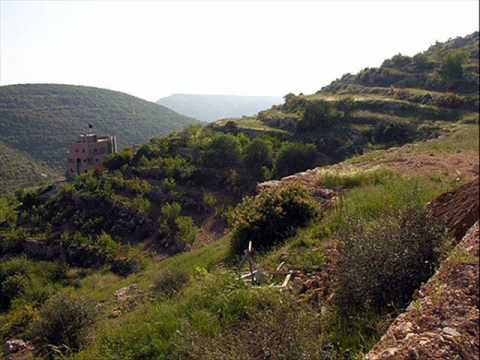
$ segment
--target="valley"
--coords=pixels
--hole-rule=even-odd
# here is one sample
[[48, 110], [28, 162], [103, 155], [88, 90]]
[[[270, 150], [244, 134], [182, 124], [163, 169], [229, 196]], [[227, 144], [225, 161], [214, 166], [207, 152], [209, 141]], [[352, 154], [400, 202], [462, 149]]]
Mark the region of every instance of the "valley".
[[[422, 341], [424, 335], [435, 350], [473, 360], [478, 354], [478, 236], [474, 237], [478, 217], [479, 136], [478, 55], [479, 33], [436, 44], [413, 57], [398, 55], [384, 61], [381, 67], [366, 69], [355, 75], [347, 74], [311, 95], [286, 94], [284, 102], [250, 115], [203, 124], [160, 106], [105, 90], [70, 86], [24, 85], [0, 88], [0, 160], [0, 179], [8, 190], [0, 200], [0, 343], [21, 339], [20, 349], [2, 353], [7, 360], [42, 358], [101, 359], [408, 359], [410, 344], [426, 359], [439, 358]], [[87, 118], [97, 131], [118, 136], [121, 150], [104, 158], [104, 171], [88, 171], [68, 183], [51, 182], [60, 172], [66, 146], [82, 131], [82, 121]], [[457, 295], [470, 317], [464, 324], [448, 297]], [[446, 321], [438, 308], [458, 320]]]

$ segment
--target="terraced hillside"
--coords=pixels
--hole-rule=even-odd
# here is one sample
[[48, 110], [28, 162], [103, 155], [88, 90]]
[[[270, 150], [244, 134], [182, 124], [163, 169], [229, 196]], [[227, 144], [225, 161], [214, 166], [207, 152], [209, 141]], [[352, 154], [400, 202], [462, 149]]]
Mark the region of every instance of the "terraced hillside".
[[[88, 124], [92, 124], [94, 130], [101, 134], [116, 134], [120, 148], [142, 143], [155, 136], [162, 136], [196, 122], [196, 120], [180, 115], [164, 107], [123, 93], [97, 88], [67, 85], [39, 84], [27, 84], [0, 87], [0, 141], [13, 151], [18, 150], [28, 155], [36, 162], [45, 164], [56, 170], [63, 170], [67, 145], [75, 140], [79, 133], [88, 129]], [[15, 172], [16, 162], [3, 164], [3, 172]], [[19, 176], [19, 183], [28, 183], [28, 177]]]
[[[346, 94], [322, 92], [308, 96], [287, 94], [285, 104], [265, 111], [255, 117], [221, 121], [206, 127], [194, 126], [135, 148], [127, 148], [105, 160], [106, 171], [83, 174], [69, 184], [55, 184], [22, 191], [0, 201], [0, 341], [8, 343], [1, 356], [45, 358], [60, 356], [76, 359], [282, 359], [360, 359], [369, 352], [396, 317], [408, 307], [416, 293], [451, 252], [455, 236], [444, 223], [444, 215], [454, 214], [456, 224], [469, 226], [458, 211], [449, 212], [449, 202], [441, 202], [434, 217], [428, 205], [441, 195], [479, 176], [479, 132], [476, 94], [436, 92], [419, 88], [382, 88], [392, 93], [373, 93], [379, 89], [370, 87], [371, 93]], [[478, 312], [473, 314], [472, 323], [478, 325]], [[469, 208], [478, 208], [478, 202], [467, 203]], [[444, 299], [435, 292], [433, 299]]]
[[380, 68], [368, 68], [355, 75], [347, 74], [312, 95], [286, 94], [284, 104], [261, 112], [255, 117], [221, 120], [211, 126], [216, 130], [232, 133], [244, 133], [255, 136], [270, 135], [280, 135], [289, 141], [315, 144], [318, 151], [317, 165], [339, 161], [367, 150], [382, 148], [430, 138], [438, 136], [446, 126], [455, 122], [477, 122], [479, 101], [478, 90], [478, 46], [479, 34], [476, 32], [470, 35], [434, 45], [426, 51], [412, 57], [397, 55], [385, 61]]

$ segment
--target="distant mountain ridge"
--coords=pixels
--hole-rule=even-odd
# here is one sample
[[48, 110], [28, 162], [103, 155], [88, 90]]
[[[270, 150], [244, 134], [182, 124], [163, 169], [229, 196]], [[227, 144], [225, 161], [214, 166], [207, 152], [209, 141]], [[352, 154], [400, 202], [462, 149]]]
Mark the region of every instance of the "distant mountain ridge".
[[[100, 134], [116, 135], [119, 148], [147, 142], [150, 138], [161, 136], [199, 122], [194, 119], [181, 115], [167, 108], [124, 93], [98, 88], [82, 86], [51, 84], [22, 84], [20, 85], [0, 86], [0, 142], [9, 149], [9, 158], [16, 159], [24, 158], [24, 156], [13, 156], [12, 152], [16, 150], [28, 156], [30, 160], [47, 167], [54, 172], [61, 174], [65, 165], [67, 146], [76, 139], [79, 133], [84, 132], [91, 123], [94, 131]], [[3, 173], [14, 173], [15, 162], [3, 162]], [[25, 185], [30, 182], [19, 179], [19, 183]]]
[[283, 101], [280, 96], [248, 96], [226, 95], [190, 94], [174, 94], [160, 99], [156, 102], [177, 112], [203, 121], [210, 122], [223, 118], [246, 116], [254, 115], [260, 111], [275, 105], [281, 104]]

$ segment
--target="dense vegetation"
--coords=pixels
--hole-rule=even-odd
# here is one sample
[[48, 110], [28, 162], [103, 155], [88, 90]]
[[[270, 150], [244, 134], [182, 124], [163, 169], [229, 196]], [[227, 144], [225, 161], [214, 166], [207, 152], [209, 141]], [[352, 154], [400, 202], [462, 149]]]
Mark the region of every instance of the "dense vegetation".
[[57, 172], [45, 165], [40, 164], [28, 155], [22, 152], [9, 147], [1, 143], [0, 144], [0, 194], [4, 194], [14, 189], [24, 187], [43, 182], [53, 180]]
[[479, 33], [475, 32], [467, 36], [451, 39], [443, 43], [438, 42], [426, 51], [417, 54], [412, 57], [398, 54], [389, 59], [385, 60], [380, 68], [366, 68], [356, 75], [346, 74], [340, 79], [323, 88], [321, 92], [336, 92], [354, 90], [363, 87], [377, 87], [414, 88], [423, 89], [431, 91], [450, 92], [466, 94], [477, 94], [479, 83]]
[[[92, 124], [94, 130], [100, 134], [115, 134], [120, 148], [146, 142], [153, 136], [162, 136], [196, 122], [192, 119], [178, 114], [164, 107], [123, 93], [97, 88], [67, 85], [39, 84], [26, 84], [0, 87], [0, 141], [11, 149], [20, 151], [27, 154], [37, 162], [63, 172], [67, 148], [69, 144], [76, 140], [79, 133], [87, 131], [88, 124]], [[15, 161], [6, 165], [9, 173], [17, 171], [22, 164]]]
[[282, 101], [281, 97], [267, 96], [246, 96], [224, 95], [179, 94], [174, 94], [167, 97], [162, 98], [157, 101], [158, 104], [165, 106], [181, 114], [188, 116], [207, 122], [215, 121], [222, 118], [246, 116], [253, 115], [262, 110], [276, 104], [280, 104]]
[[[284, 104], [262, 112], [257, 117], [218, 122], [206, 127], [195, 126], [109, 156], [104, 163], [106, 171], [83, 174], [68, 185], [56, 184], [20, 190], [10, 197], [0, 199], [0, 342], [16, 337], [31, 341], [39, 358], [70, 357], [77, 359], [239, 359], [277, 358], [294, 359], [353, 359], [368, 351], [390, 322], [411, 300], [416, 288], [430, 277], [450, 247], [448, 234], [429, 217], [424, 205], [440, 193], [458, 185], [463, 178], [417, 174], [413, 176], [384, 168], [324, 171], [318, 174], [318, 186], [339, 190], [340, 197], [329, 207], [317, 202], [302, 186], [294, 185], [266, 191], [255, 197], [251, 196], [258, 182], [275, 179], [322, 164], [334, 162], [376, 148], [359, 159], [375, 159], [386, 154], [384, 148], [445, 134], [442, 138], [418, 144], [413, 150], [433, 157], [478, 151], [478, 116], [474, 108], [479, 96], [408, 88], [396, 89], [364, 87], [355, 93], [321, 93], [309, 96], [288, 94]], [[325, 299], [295, 282], [292, 291], [278, 291], [286, 275], [277, 271], [279, 265], [305, 275], [330, 273]], [[266, 278], [252, 285], [238, 276], [248, 268], [231, 255], [242, 255], [250, 240], [254, 242], [254, 261]], [[230, 233], [207, 245], [198, 242], [207, 224], [230, 224]], [[331, 265], [332, 248], [339, 255], [335, 266]], [[468, 63], [461, 64], [462, 76], [470, 70]]]

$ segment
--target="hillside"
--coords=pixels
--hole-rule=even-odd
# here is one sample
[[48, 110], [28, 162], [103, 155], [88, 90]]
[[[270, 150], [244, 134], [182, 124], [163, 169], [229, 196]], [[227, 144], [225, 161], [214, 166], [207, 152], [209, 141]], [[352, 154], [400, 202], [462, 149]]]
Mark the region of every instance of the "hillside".
[[196, 120], [180, 115], [169, 109], [123, 93], [98, 88], [68, 85], [39, 84], [0, 86], [0, 141], [12, 149], [20, 150], [36, 161], [43, 163], [57, 170], [63, 170], [67, 146], [76, 139], [79, 133], [85, 131], [91, 123], [95, 131], [101, 134], [112, 134], [117, 136], [119, 148], [123, 148], [148, 141], [152, 137], [165, 135], [175, 130], [180, 130], [188, 125], [196, 123]]
[[[407, 309], [407, 317], [430, 320], [419, 325], [428, 332], [443, 304], [452, 307], [445, 295], [462, 297], [471, 317], [462, 325], [460, 314], [445, 322], [447, 336], [460, 332], [467, 346], [449, 349], [450, 356], [462, 357], [462, 347], [478, 359], [478, 349], [468, 343], [479, 331], [468, 327], [478, 325], [478, 296], [465, 299], [461, 292], [475, 291], [474, 276], [462, 276], [464, 270], [472, 271], [472, 253], [454, 247], [478, 217], [478, 192], [470, 190], [479, 174], [479, 133], [478, 94], [466, 94], [464, 85], [449, 92], [428, 90], [410, 83], [407, 88], [367, 86], [303, 95], [287, 94], [284, 105], [277, 105], [254, 116], [195, 126], [117, 153], [104, 160], [105, 171], [83, 174], [68, 184], [53, 184], [24, 190], [0, 201], [0, 341], [8, 345], [4, 352], [8, 360], [33, 354], [36, 358], [69, 357], [77, 360], [104, 359], [227, 359], [363, 359], [392, 324], [396, 333], [396, 318]], [[438, 288], [427, 281], [440, 269], [447, 279], [454, 279], [447, 257], [455, 262], [462, 285]], [[470, 76], [469, 60], [461, 56], [456, 80], [461, 82]], [[443, 49], [437, 62], [446, 63], [452, 47], [438, 43], [435, 49]], [[403, 328], [407, 333], [395, 339], [409, 340], [415, 329]], [[417, 291], [429, 288], [426, 298]], [[416, 69], [419, 79], [425, 70]], [[468, 49], [470, 36], [463, 42]]]
[[54, 180], [57, 172], [44, 165], [41, 165], [26, 154], [0, 143], [0, 194], [6, 193], [7, 191], [32, 185]]
[[366, 68], [356, 75], [346, 74], [322, 89], [319, 93], [337, 93], [362, 92], [362, 87], [405, 88], [415, 88], [433, 91], [449, 91], [464, 94], [477, 94], [479, 82], [479, 33], [475, 32], [464, 37], [457, 37], [442, 43], [438, 42], [427, 50], [411, 57], [398, 54], [389, 59], [385, 60], [380, 68]]
[[180, 94], [174, 94], [167, 97], [162, 98], [157, 101], [158, 104], [163, 105], [179, 113], [207, 122], [211, 122], [223, 118], [247, 116], [254, 115], [260, 111], [273, 105], [282, 103], [281, 97], [267, 96], [245, 96], [223, 95]]
[[[317, 150], [316, 165], [329, 164], [369, 150], [383, 148], [438, 136], [446, 126], [457, 121], [476, 122], [478, 118], [479, 97], [478, 92], [478, 50], [479, 32], [434, 45], [426, 51], [411, 57], [398, 55], [386, 60], [380, 68], [368, 68], [355, 75], [347, 74], [312, 95], [286, 94], [285, 103], [260, 112], [256, 116], [218, 121], [211, 125], [214, 130], [235, 134], [242, 133], [251, 136], [276, 136], [288, 141], [313, 144]], [[294, 170], [301, 171], [300, 167]]]

